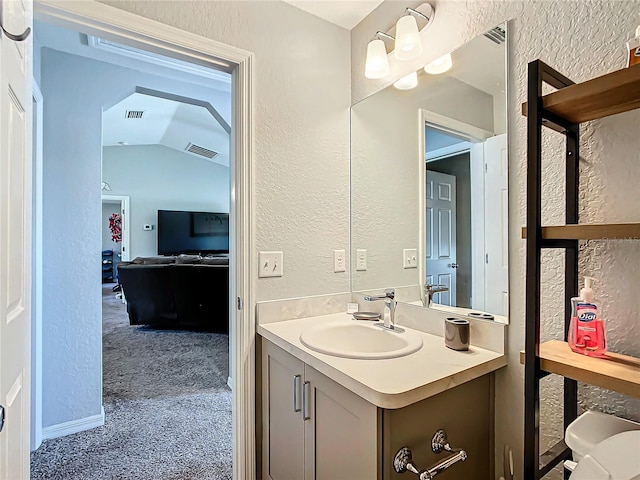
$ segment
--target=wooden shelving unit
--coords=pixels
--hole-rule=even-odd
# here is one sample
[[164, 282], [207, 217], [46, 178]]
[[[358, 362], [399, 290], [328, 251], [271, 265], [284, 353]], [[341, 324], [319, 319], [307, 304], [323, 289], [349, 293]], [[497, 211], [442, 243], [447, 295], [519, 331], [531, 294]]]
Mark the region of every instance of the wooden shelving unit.
[[[640, 239], [640, 223], [620, 223], [616, 224], [582, 224], [551, 226], [542, 226], [542, 239], [549, 240], [595, 240], [618, 239]], [[527, 227], [522, 227], [522, 238], [527, 239]]]
[[[640, 108], [640, 65], [636, 65], [630, 68], [616, 71], [579, 84], [568, 86], [543, 97], [543, 109], [572, 123], [580, 123]], [[523, 115], [527, 116], [527, 103], [523, 103], [522, 107]]]
[[[615, 353], [608, 353], [605, 358], [594, 358], [572, 352], [567, 343], [561, 341], [553, 340], [540, 344], [539, 354], [541, 371], [561, 375], [575, 380], [604, 388], [640, 399], [640, 359]], [[523, 350], [520, 354], [520, 363], [525, 364], [525, 354]]]
[[[549, 373], [564, 376], [563, 420], [565, 429], [577, 417], [578, 381], [595, 385], [635, 397], [640, 398], [640, 359], [613, 353], [608, 354], [606, 358], [594, 358], [572, 352], [566, 342], [556, 340], [540, 344], [540, 328], [541, 250], [548, 248], [564, 249], [565, 253], [564, 316], [564, 331], [566, 340], [571, 317], [571, 299], [578, 291], [578, 257], [580, 240], [640, 239], [640, 223], [590, 224], [579, 224], [578, 213], [579, 183], [579, 145], [580, 123], [640, 108], [640, 65], [608, 74], [580, 84], [575, 83], [539, 60], [528, 65], [528, 90], [527, 103], [523, 105], [523, 112], [527, 117], [527, 223], [521, 234], [527, 240], [526, 287], [525, 351], [520, 354], [525, 371], [524, 476], [528, 480], [542, 479], [558, 464], [571, 456], [571, 452], [562, 439], [544, 453], [539, 452], [540, 380]], [[566, 138], [565, 163], [565, 197], [566, 225], [541, 226], [542, 127], [562, 133]], [[558, 90], [543, 97], [540, 93], [545, 82]], [[571, 472], [565, 472], [566, 480]]]

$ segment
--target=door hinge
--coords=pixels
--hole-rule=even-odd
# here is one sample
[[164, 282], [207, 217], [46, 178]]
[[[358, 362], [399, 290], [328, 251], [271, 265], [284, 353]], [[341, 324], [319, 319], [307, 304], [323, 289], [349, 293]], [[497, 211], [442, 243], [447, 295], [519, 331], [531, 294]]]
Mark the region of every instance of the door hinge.
[[243, 307], [243, 302], [241, 298], [239, 297], [237, 297], [237, 310], [241, 311]]
[[489, 172], [488, 171], [488, 164], [486, 163], [485, 162], [484, 167], [485, 173]]
[[4, 406], [0, 405], [0, 432], [2, 431], [4, 426], [5, 420], [5, 410]]
[[488, 264], [489, 262], [489, 256], [487, 252], [485, 255], [485, 263]]

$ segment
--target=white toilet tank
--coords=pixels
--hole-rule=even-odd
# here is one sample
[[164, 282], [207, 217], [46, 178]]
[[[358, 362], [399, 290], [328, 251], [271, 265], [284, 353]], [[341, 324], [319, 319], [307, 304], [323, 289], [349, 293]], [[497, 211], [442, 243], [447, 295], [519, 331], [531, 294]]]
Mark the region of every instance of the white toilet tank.
[[569, 480], [640, 480], [640, 429], [619, 433], [600, 442], [581, 459], [571, 475]]
[[[591, 451], [597, 445], [609, 438], [620, 433], [635, 430], [640, 430], [640, 423], [638, 423], [595, 411], [587, 411], [581, 415], [573, 422], [568, 427], [565, 433], [565, 442], [573, 453], [573, 460], [579, 463], [585, 455]], [[640, 459], [640, 450], [636, 450], [635, 456]]]

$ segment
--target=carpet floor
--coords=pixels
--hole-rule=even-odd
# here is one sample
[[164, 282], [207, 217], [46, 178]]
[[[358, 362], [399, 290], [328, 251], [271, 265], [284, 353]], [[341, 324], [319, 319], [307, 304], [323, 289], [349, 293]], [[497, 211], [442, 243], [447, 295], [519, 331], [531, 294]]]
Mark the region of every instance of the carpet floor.
[[151, 329], [145, 326], [129, 326], [125, 305], [115, 298], [110, 286], [103, 286], [103, 400], [106, 417], [104, 426], [64, 437], [45, 441], [31, 456], [31, 479], [62, 480], [109, 480], [122, 479], [151, 480], [232, 479], [232, 447], [231, 392], [226, 384], [228, 376], [228, 336], [214, 333]]

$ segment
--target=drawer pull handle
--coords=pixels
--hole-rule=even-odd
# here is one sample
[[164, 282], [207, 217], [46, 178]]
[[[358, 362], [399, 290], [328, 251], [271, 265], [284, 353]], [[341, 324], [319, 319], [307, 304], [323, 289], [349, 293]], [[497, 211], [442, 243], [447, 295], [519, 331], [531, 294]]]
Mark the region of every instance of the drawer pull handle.
[[293, 404], [294, 412], [300, 412], [301, 410], [300, 402], [301, 380], [301, 375], [295, 375], [293, 379]]
[[310, 382], [304, 382], [303, 389], [303, 419], [308, 421], [311, 417], [310, 415], [311, 405], [310, 406], [311, 397]]

